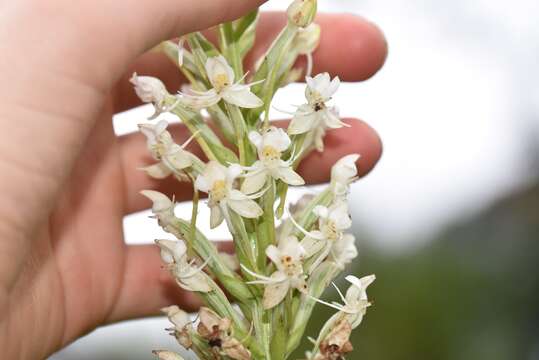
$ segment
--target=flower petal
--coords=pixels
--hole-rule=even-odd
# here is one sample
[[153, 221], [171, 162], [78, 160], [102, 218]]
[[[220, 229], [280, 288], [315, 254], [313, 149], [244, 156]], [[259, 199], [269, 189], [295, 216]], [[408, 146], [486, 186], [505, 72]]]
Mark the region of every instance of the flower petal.
[[223, 91], [221, 95], [224, 100], [229, 103], [237, 106], [243, 108], [257, 108], [263, 106], [264, 102], [253, 93], [250, 90], [248, 86], [242, 85], [233, 85]]
[[145, 171], [147, 175], [155, 179], [164, 179], [171, 175], [172, 171], [162, 162], [160, 162], [153, 165], [141, 168], [139, 168], [140, 170]]
[[314, 129], [317, 123], [318, 115], [311, 109], [309, 105], [301, 105], [298, 109], [292, 119], [287, 130], [289, 135], [296, 135], [305, 133]]
[[248, 194], [252, 194], [257, 192], [261, 190], [266, 183], [267, 173], [265, 170], [259, 171], [261, 170], [255, 170], [253, 175], [249, 175], [249, 172], [245, 177], [241, 187], [241, 192]]
[[210, 207], [210, 228], [213, 229], [220, 225], [223, 221], [224, 219], [224, 215], [222, 211], [218, 205]]
[[305, 182], [303, 178], [293, 170], [289, 167], [281, 167], [277, 170], [278, 178], [280, 179], [284, 182], [290, 185], [296, 186], [300, 186], [305, 184]]
[[205, 67], [208, 77], [214, 88], [217, 88], [223, 85], [219, 81], [219, 77], [225, 76], [226, 82], [230, 85], [234, 82], [235, 78], [234, 70], [228, 63], [226, 59], [221, 55], [216, 57], [212, 57], [208, 58], [206, 62]]
[[[242, 200], [238, 200], [228, 199], [227, 203], [230, 208], [241, 216], [247, 218], [256, 218], [260, 217], [263, 213], [263, 211], [259, 205], [254, 201], [247, 198]], [[233, 192], [241, 193], [238, 191], [233, 189]]]
[[[282, 302], [286, 296], [290, 288], [290, 283], [287, 279], [286, 281], [268, 285], [265, 288], [263, 299], [263, 305], [264, 309], [270, 309], [274, 307]], [[279, 278], [284, 275], [278, 271], [272, 274], [271, 278]]]

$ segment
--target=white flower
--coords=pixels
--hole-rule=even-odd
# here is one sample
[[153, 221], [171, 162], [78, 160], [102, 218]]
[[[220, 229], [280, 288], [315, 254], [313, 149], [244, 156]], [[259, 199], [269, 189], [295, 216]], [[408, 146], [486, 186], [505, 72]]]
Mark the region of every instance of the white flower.
[[255, 131], [249, 133], [249, 139], [257, 148], [259, 160], [254, 163], [251, 167], [243, 168], [249, 171], [246, 175], [241, 188], [244, 193], [250, 194], [261, 190], [265, 183], [268, 176], [282, 181], [290, 185], [304, 185], [305, 181], [291, 168], [294, 161], [293, 154], [287, 162], [281, 159], [282, 153], [290, 147], [291, 141], [285, 131], [279, 128], [271, 127], [261, 134]]
[[206, 166], [202, 174], [198, 176], [195, 182], [195, 189], [209, 194], [209, 200], [208, 204], [211, 210], [210, 223], [212, 228], [214, 228], [222, 223], [223, 219], [228, 215], [228, 208], [242, 216], [248, 218], [256, 218], [262, 215], [263, 211], [257, 203], [252, 200], [255, 196], [248, 196], [240, 191], [232, 188], [235, 180], [242, 172], [240, 165], [234, 164], [227, 168], [215, 161], [210, 161]]
[[299, 106], [289, 126], [288, 131], [289, 135], [297, 135], [313, 131], [314, 140], [317, 150], [323, 151], [323, 137], [327, 129], [333, 129], [350, 126], [341, 121], [336, 107], [328, 107], [326, 103], [331, 100], [338, 89], [340, 82], [338, 77], [331, 80], [329, 73], [322, 73], [313, 78], [306, 76], [307, 85], [305, 93], [307, 104]]
[[180, 94], [183, 103], [188, 106], [195, 109], [200, 109], [210, 107], [217, 104], [221, 99], [229, 103], [244, 108], [257, 108], [263, 105], [263, 101], [250, 91], [250, 87], [258, 83], [246, 84], [241, 84], [242, 79], [235, 83], [235, 76], [234, 71], [221, 54], [220, 56], [208, 58], [205, 67], [208, 76], [213, 88], [205, 92], [199, 92], [192, 90], [195, 95]]
[[152, 211], [157, 218], [161, 226], [166, 227], [171, 224], [172, 224], [175, 218], [174, 211], [174, 202], [170, 200], [167, 196], [159, 192], [151, 190], [144, 190], [140, 193], [149, 199], [153, 202]]
[[176, 281], [180, 287], [188, 291], [209, 292], [213, 290], [213, 289], [208, 281], [208, 278], [202, 271], [209, 259], [199, 267], [195, 267], [194, 260], [188, 261], [187, 254], [187, 249], [183, 241], [156, 240], [156, 243], [161, 250], [161, 258], [168, 266]]
[[266, 254], [275, 265], [277, 269], [270, 277], [262, 276], [251, 271], [242, 265], [242, 268], [248, 273], [259, 280], [248, 282], [251, 284], [261, 284], [265, 285], [265, 289], [263, 301], [263, 305], [265, 309], [270, 309], [281, 303], [291, 289], [296, 289], [303, 293], [307, 292], [306, 276], [303, 271], [303, 262], [305, 251], [296, 237], [290, 236], [280, 240], [279, 247], [271, 245], [266, 248]]
[[334, 243], [332, 247], [329, 255], [329, 259], [335, 263], [340, 269], [344, 269], [346, 265], [350, 263], [358, 256], [358, 252], [357, 248], [355, 244], [355, 239], [354, 235], [350, 234], [344, 234], [342, 238], [338, 241]]
[[171, 135], [166, 129], [168, 125], [167, 121], [161, 120], [156, 125], [150, 124], [140, 124], [139, 129], [147, 137], [147, 147], [154, 159], [161, 161], [148, 167], [142, 168], [149, 176], [159, 179], [163, 179], [173, 174], [182, 179], [186, 177], [183, 170], [192, 166], [194, 156], [184, 149], [192, 141], [196, 134], [191, 137], [181, 146], [174, 143]]
[[293, 41], [292, 47], [296, 50], [298, 54], [305, 55], [307, 59], [307, 63], [306, 76], [311, 76], [313, 67], [313, 57], [312, 53], [316, 50], [320, 43], [321, 27], [317, 24], [313, 23], [305, 28], [300, 28]]
[[357, 179], [358, 171], [356, 163], [360, 157], [360, 154], [351, 154], [342, 158], [332, 167], [331, 174], [331, 188], [335, 196], [341, 198], [346, 197], [349, 191], [349, 185]]
[[[312, 271], [331, 253], [335, 246], [340, 247], [345, 235], [344, 231], [350, 228], [352, 223], [348, 210], [348, 206], [346, 202], [338, 201], [328, 208], [323, 206], [317, 206], [313, 209], [313, 213], [319, 217], [318, 226], [318, 230], [314, 230], [309, 232], [303, 228], [291, 217], [292, 222], [294, 222], [296, 226], [305, 236], [302, 241], [302, 245], [305, 249], [307, 258], [318, 254], [315, 261], [311, 266]], [[345, 240], [349, 243], [349, 238]]]
[[366, 291], [368, 286], [374, 282], [376, 278], [375, 275], [371, 275], [360, 278], [350, 275], [345, 278], [351, 285], [344, 296], [336, 286], [335, 287], [341, 298], [344, 304], [334, 303], [328, 303], [318, 299], [312, 298], [321, 303], [336, 309], [340, 312], [338, 315], [345, 315], [346, 319], [350, 322], [352, 328], [356, 328], [361, 322], [366, 312], [366, 310], [371, 304], [368, 299]]
[[162, 81], [154, 77], [146, 76], [138, 76], [135, 72], [129, 81], [135, 86], [135, 91], [138, 97], [145, 103], [152, 103], [155, 108], [155, 114], [149, 119], [154, 119], [162, 113], [169, 111], [178, 104], [168, 107], [166, 105], [166, 100], [170, 95]]

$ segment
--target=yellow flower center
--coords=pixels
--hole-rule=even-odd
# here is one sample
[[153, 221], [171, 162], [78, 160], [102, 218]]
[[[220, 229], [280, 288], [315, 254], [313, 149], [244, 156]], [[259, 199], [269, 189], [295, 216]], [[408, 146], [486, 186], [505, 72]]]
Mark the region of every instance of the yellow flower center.
[[262, 158], [265, 160], [271, 161], [278, 160], [281, 158], [281, 154], [278, 150], [271, 146], [264, 146], [262, 150]]
[[214, 183], [211, 192], [211, 197], [213, 201], [218, 202], [224, 199], [226, 195], [226, 184], [224, 180], [219, 180], [215, 182]]
[[230, 85], [230, 83], [229, 79], [227, 75], [223, 73], [219, 74], [217, 74], [214, 79], [214, 83], [215, 89], [219, 92]]

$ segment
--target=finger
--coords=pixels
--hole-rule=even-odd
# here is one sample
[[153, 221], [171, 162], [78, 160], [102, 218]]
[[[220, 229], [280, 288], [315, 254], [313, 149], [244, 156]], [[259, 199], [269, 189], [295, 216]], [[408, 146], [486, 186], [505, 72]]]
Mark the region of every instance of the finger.
[[[323, 153], [312, 153], [303, 161], [299, 168], [299, 172], [310, 185], [329, 181], [331, 167], [339, 158], [352, 153], [358, 153], [362, 155], [358, 162], [359, 175], [363, 176], [370, 172], [380, 158], [382, 151], [381, 141], [375, 131], [364, 122], [352, 119], [345, 119], [346, 123], [350, 124], [351, 128], [345, 128], [328, 131], [325, 138], [325, 149]], [[138, 194], [143, 189], [153, 189], [174, 197], [178, 201], [184, 201], [192, 198], [192, 183], [181, 183], [171, 177], [164, 180], [158, 180], [152, 179], [143, 172], [135, 169], [155, 163], [148, 152], [144, 135], [135, 133], [120, 137], [121, 150], [126, 182], [125, 185], [126, 213], [141, 211], [149, 207], [149, 201]], [[183, 125], [179, 124], [169, 128], [178, 144], [190, 137], [187, 130]], [[199, 147], [195, 145], [187, 149], [202, 158], [202, 153]], [[274, 124], [283, 127], [287, 126], [289, 121], [279, 121]]]
[[[134, 245], [127, 248], [125, 274], [124, 280], [117, 300], [106, 322], [110, 323], [135, 318], [158, 315], [161, 308], [172, 305], [176, 305], [188, 312], [196, 311], [202, 304], [199, 297], [193, 293], [180, 288], [167, 270], [163, 268], [158, 247], [154, 245]], [[233, 242], [217, 242], [219, 250], [230, 253], [233, 249]]]
[[[376, 73], [382, 66], [385, 61], [387, 53], [387, 45], [384, 36], [377, 26], [360, 17], [352, 15], [320, 14], [316, 21], [322, 26], [322, 32], [320, 46], [314, 54], [314, 73], [328, 72], [334, 76], [339, 76], [345, 81], [359, 81], [367, 79]], [[136, 96], [128, 78], [135, 72], [160, 78], [171, 92], [177, 91], [184, 80], [176, 66], [162, 53], [149, 52], [140, 57], [128, 70], [119, 81], [114, 94], [115, 111], [120, 112], [140, 105], [140, 101]], [[262, 56], [273, 40], [285, 25], [287, 20], [284, 13], [263, 13], [257, 29], [257, 43], [246, 59], [246, 65], [251, 68], [255, 61]], [[296, 66], [304, 67], [305, 59], [301, 57]]]

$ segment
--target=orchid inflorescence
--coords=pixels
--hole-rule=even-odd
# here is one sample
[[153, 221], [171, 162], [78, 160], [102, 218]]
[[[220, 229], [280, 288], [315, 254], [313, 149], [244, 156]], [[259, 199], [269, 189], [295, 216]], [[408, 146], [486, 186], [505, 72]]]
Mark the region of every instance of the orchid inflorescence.
[[[134, 74], [131, 80], [140, 99], [155, 106], [151, 121], [163, 113], [171, 113], [177, 116], [191, 133], [191, 137], [181, 145], [175, 142], [164, 120], [139, 125], [147, 140], [147, 147], [155, 162], [140, 168], [151, 178], [162, 179], [172, 176], [179, 181], [192, 183], [194, 191], [192, 219], [184, 220], [176, 216], [174, 199], [151, 189], [141, 193], [152, 201], [153, 217], [166, 232], [174, 236], [174, 240], [156, 240], [164, 265], [182, 289], [197, 293], [205, 304], [194, 319], [174, 305], [163, 309], [173, 326], [169, 331], [185, 349], [190, 350], [200, 359], [253, 359], [280, 360], [289, 358], [300, 343], [315, 305], [321, 303], [337, 310], [320, 332], [306, 358], [320, 360], [342, 359], [353, 349], [349, 339], [352, 330], [360, 324], [369, 305], [366, 289], [375, 279], [373, 275], [361, 278], [346, 276], [350, 286], [344, 294], [336, 287], [343, 303], [327, 302], [321, 299], [323, 292], [358, 254], [354, 237], [349, 231], [352, 225], [347, 202], [350, 184], [357, 179], [358, 154], [347, 155], [332, 166], [330, 186], [316, 196], [309, 195], [287, 207], [286, 197], [289, 186], [301, 186], [306, 183], [296, 169], [303, 158], [312, 151], [324, 152], [324, 136], [328, 130], [349, 126], [340, 119], [338, 109], [331, 103], [341, 81], [325, 73], [312, 76], [313, 64], [312, 55], [320, 41], [320, 27], [313, 22], [317, 7], [316, 0], [295, 0], [288, 9], [288, 23], [250, 73], [244, 70], [243, 60], [253, 46], [258, 15], [257, 10], [235, 21], [219, 25], [216, 31], [219, 44], [215, 45], [200, 32], [184, 35], [179, 42], [166, 41], [159, 47], [177, 66], [191, 85], [172, 95], [158, 78]], [[278, 89], [299, 79], [306, 69], [305, 103], [291, 112], [292, 120], [286, 129], [273, 126], [268, 118], [273, 98]], [[234, 241], [236, 255], [223, 254], [196, 228], [200, 193], [207, 194], [211, 229], [226, 223]], [[160, 359], [183, 359], [179, 354], [169, 351], [154, 351]], [[206, 161], [186, 148], [196, 141]], [[307, 57], [307, 69], [294, 68], [299, 56]], [[203, 109], [210, 115], [208, 121], [202, 116]]]

